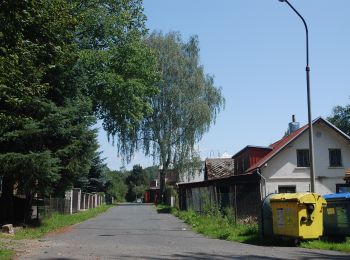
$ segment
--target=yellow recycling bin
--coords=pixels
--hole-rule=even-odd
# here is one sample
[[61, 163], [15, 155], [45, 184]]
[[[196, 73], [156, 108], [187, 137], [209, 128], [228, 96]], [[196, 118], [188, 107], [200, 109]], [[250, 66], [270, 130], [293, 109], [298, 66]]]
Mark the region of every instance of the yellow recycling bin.
[[271, 196], [271, 202], [273, 225], [273, 234], [283, 236], [300, 239], [316, 239], [323, 235], [323, 209], [326, 205], [325, 199], [321, 196], [315, 193], [282, 193]]

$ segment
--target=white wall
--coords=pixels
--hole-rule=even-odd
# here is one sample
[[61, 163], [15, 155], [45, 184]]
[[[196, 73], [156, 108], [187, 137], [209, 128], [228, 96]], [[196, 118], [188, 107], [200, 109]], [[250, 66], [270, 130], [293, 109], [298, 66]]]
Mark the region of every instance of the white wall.
[[[336, 192], [336, 183], [344, 183], [343, 177], [344, 177], [346, 168], [350, 168], [350, 143], [343, 137], [323, 123], [317, 123], [314, 128], [315, 180], [316, 178], [315, 189], [318, 194], [324, 194]], [[308, 149], [308, 131], [306, 131], [293, 142], [269, 161], [265, 167], [262, 167], [261, 172], [266, 179], [266, 194], [278, 191], [278, 185], [295, 185], [297, 192], [310, 191], [310, 186], [309, 167], [297, 167], [297, 149]], [[331, 148], [341, 149], [343, 167], [339, 167], [335, 168], [329, 167], [329, 149], [333, 149]]]

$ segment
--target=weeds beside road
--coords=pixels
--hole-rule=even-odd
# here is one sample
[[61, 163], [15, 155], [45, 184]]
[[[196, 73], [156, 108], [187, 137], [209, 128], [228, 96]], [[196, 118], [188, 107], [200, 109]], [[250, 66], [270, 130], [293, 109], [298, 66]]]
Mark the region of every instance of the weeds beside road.
[[164, 213], [168, 212], [181, 219], [185, 221], [189, 225], [190, 225], [193, 231], [203, 234], [208, 237], [232, 241], [245, 242], [255, 241], [257, 237], [258, 231], [258, 225], [254, 223], [243, 224], [235, 223], [234, 219], [224, 215], [217, 211], [206, 215], [201, 215], [193, 211], [181, 211], [177, 209], [162, 205], [158, 205], [157, 209], [159, 213]]
[[0, 241], [0, 259], [3, 260], [7, 260], [12, 258], [14, 252], [10, 250], [6, 249], [3, 248], [5, 247]]
[[[275, 246], [286, 246], [285, 242], [278, 239], [264, 239], [260, 237], [258, 226], [256, 223], [248, 223], [246, 224], [236, 223], [235, 220], [224, 214], [221, 214], [218, 210], [205, 215], [201, 215], [193, 211], [181, 211], [175, 208], [163, 205], [158, 205], [157, 209], [159, 213], [170, 213], [179, 218], [189, 225], [190, 225], [193, 231], [200, 233], [208, 237], [231, 241], [235, 241], [254, 245]], [[310, 241], [303, 241], [299, 246], [304, 248], [315, 249], [332, 250], [346, 252], [350, 252], [350, 241], [348, 237], [347, 240], [343, 242], [334, 242], [323, 239]]]

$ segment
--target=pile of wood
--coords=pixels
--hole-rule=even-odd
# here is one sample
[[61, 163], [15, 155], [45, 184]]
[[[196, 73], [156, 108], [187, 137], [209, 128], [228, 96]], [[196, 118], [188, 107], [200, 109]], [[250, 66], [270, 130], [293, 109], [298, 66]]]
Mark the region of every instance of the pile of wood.
[[345, 174], [345, 175], [344, 179], [347, 184], [350, 184], [350, 168], [348, 169], [346, 169]]

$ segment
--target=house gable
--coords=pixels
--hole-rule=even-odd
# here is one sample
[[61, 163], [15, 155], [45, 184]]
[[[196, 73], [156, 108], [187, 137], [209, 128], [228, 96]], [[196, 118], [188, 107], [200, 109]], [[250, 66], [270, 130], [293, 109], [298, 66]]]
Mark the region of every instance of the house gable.
[[[322, 118], [314, 121], [314, 146], [315, 160], [314, 164], [316, 184], [316, 191], [321, 194], [335, 192], [337, 183], [343, 183], [345, 169], [350, 167], [350, 138], [338, 129]], [[288, 187], [295, 186], [297, 192], [310, 191], [310, 178], [309, 167], [298, 167], [297, 160], [297, 151], [309, 148], [307, 128], [300, 130], [293, 139], [288, 142], [282, 141], [284, 145], [281, 148], [281, 142], [277, 145], [280, 149], [276, 152], [262, 159], [263, 162], [258, 162], [261, 166], [254, 169], [259, 169], [261, 174], [266, 178], [267, 186], [267, 192], [278, 192], [280, 187]], [[341, 167], [330, 167], [329, 149], [336, 149], [341, 151], [342, 163]]]
[[260, 161], [261, 159], [272, 151], [272, 147], [268, 147], [254, 146], [249, 145], [244, 148], [235, 154], [232, 158], [234, 159], [235, 165], [235, 175], [244, 174], [246, 171], [248, 169], [253, 165]]
[[[246, 170], [247, 173], [250, 172], [254, 171], [264, 166], [270, 160], [277, 155], [282, 151], [289, 145], [300, 137], [303, 133], [307, 132], [308, 128], [308, 125], [305, 125], [289, 135], [274, 143], [269, 146], [273, 150], [255, 164], [250, 167], [250, 168]], [[337, 135], [342, 137], [343, 138], [345, 142], [350, 142], [350, 137], [348, 136], [343, 132], [328, 121], [320, 117], [313, 121], [313, 126], [320, 124], [326, 126], [327, 126], [334, 131]], [[315, 131], [314, 134], [315, 136]]]

